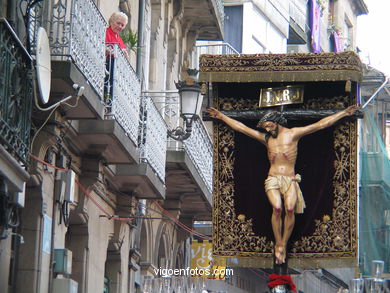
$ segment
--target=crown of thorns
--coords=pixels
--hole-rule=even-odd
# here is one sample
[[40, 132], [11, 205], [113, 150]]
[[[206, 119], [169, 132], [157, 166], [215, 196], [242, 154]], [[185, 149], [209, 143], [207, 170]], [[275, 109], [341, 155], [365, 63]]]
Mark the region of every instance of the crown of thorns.
[[275, 111], [269, 111], [260, 119], [257, 125], [258, 128], [261, 128], [263, 123], [268, 121], [272, 122], [285, 126], [287, 125], [287, 121], [286, 119], [281, 112]]

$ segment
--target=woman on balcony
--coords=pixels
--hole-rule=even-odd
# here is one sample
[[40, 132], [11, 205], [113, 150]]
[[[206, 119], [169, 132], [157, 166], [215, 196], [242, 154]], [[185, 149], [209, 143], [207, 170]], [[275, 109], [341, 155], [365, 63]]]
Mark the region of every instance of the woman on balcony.
[[115, 46], [119, 47], [127, 59], [129, 58], [126, 48], [126, 46], [120, 36], [120, 34], [126, 26], [128, 21], [127, 15], [122, 12], [114, 12], [110, 17], [108, 21], [109, 25], [106, 30], [106, 35], [105, 39], [106, 47], [106, 65], [107, 73], [105, 81], [104, 92], [106, 102], [112, 98], [113, 92], [113, 72], [115, 57]]
[[107, 27], [106, 32], [106, 37], [105, 41], [107, 45], [106, 48], [106, 55], [108, 56], [112, 56], [113, 54], [114, 49], [114, 45], [117, 44], [127, 58], [128, 56], [126, 49], [126, 46], [120, 36], [120, 34], [123, 30], [127, 24], [128, 20], [128, 19], [127, 15], [122, 12], [114, 12], [110, 17], [108, 23], [109, 21], [109, 27]]

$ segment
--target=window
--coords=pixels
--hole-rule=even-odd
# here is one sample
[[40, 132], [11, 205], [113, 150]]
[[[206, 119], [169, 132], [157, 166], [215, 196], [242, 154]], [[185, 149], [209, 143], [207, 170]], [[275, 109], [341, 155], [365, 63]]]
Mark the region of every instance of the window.
[[109, 293], [109, 285], [110, 281], [106, 276], [104, 279], [104, 284], [103, 293]]
[[353, 50], [353, 28], [352, 24], [346, 16], [345, 18], [343, 30], [344, 49], [345, 50]]

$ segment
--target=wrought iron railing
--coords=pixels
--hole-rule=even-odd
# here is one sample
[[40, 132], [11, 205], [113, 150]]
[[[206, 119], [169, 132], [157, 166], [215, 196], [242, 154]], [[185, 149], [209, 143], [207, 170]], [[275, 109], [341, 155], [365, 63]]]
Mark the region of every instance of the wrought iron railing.
[[18, 38], [8, 23], [4, 20], [0, 20], [0, 117], [0, 140], [2, 145], [19, 161], [26, 163], [28, 157], [30, 138], [31, 115], [33, 91], [32, 76], [31, 58]]
[[165, 182], [165, 168], [167, 144], [167, 125], [150, 97], [144, 97], [142, 100], [142, 125], [140, 138], [141, 160], [149, 163], [156, 173], [162, 182]]
[[200, 55], [205, 54], [215, 54], [219, 55], [224, 54], [228, 55], [235, 54], [240, 54], [235, 48], [228, 43], [223, 42], [219, 41], [197, 41], [196, 44], [196, 50], [194, 56], [193, 63], [196, 68], [199, 68], [199, 59]]
[[[184, 150], [190, 158], [208, 190], [212, 192], [213, 157], [212, 150], [212, 142], [202, 121], [198, 118], [193, 125], [192, 133], [189, 139], [185, 140], [184, 143], [168, 138], [167, 145], [168, 150]], [[171, 91], [154, 93], [154, 100], [157, 107], [162, 114], [169, 129], [173, 129], [180, 125], [181, 122], [179, 118], [180, 112], [179, 96], [177, 92]], [[152, 96], [152, 93], [148, 94]]]
[[140, 105], [141, 86], [138, 78], [131, 65], [117, 44], [108, 44], [107, 47], [112, 49], [112, 57], [107, 59], [107, 74], [104, 98], [106, 105], [106, 119], [116, 119], [118, 122], [135, 145], [138, 145], [139, 126], [140, 118]]
[[184, 141], [184, 148], [187, 153], [192, 160], [201, 177], [210, 193], [212, 193], [212, 189], [213, 187], [212, 183], [213, 167], [213, 153], [211, 140], [205, 127], [203, 123], [199, 118], [194, 122], [191, 137]]
[[216, 41], [218, 42], [208, 42], [206, 43], [202, 42], [198, 42], [196, 43], [196, 47], [198, 54], [198, 55], [205, 54], [228, 54], [226, 55], [233, 54], [239, 54], [239, 52], [232, 46], [228, 43], [222, 42]]
[[[180, 124], [180, 99], [178, 94], [177, 92], [175, 93], [168, 93], [165, 97], [163, 111], [164, 118], [166, 122], [169, 129], [174, 129], [179, 126], [183, 126], [181, 125]], [[175, 140], [170, 137], [168, 137], [167, 144], [168, 150], [176, 150], [183, 149], [183, 145], [182, 142]]]
[[107, 25], [99, 10], [92, 0], [51, 0], [39, 2], [31, 11], [30, 22], [30, 33], [32, 37], [32, 49], [35, 45], [35, 32], [40, 25], [47, 30], [51, 48], [52, 60], [67, 61], [70, 57], [75, 64], [96, 91], [99, 96], [103, 97], [104, 70], [105, 50], [104, 42], [105, 40], [105, 30]]
[[224, 8], [223, 1], [221, 0], [212, 0], [216, 8], [216, 14], [218, 19], [221, 26], [221, 30], [223, 33], [224, 29], [224, 16], [225, 16], [224, 12]]

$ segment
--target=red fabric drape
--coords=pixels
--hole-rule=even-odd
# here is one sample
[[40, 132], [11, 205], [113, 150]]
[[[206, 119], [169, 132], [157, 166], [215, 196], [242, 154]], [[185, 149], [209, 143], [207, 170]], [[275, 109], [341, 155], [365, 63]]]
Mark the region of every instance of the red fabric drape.
[[289, 275], [284, 275], [270, 274], [269, 277], [268, 287], [272, 289], [273, 288], [279, 285], [286, 285], [286, 284], [291, 288], [289, 289], [296, 293], [296, 287], [294, 283]]

